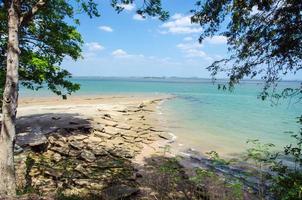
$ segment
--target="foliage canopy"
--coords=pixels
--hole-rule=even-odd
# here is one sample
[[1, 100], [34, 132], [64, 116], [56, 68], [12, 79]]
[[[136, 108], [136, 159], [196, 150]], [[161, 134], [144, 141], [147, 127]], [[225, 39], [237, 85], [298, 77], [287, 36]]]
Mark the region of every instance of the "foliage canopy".
[[[53, 92], [58, 95], [63, 95], [70, 94], [80, 88], [80, 86], [70, 81], [71, 74], [67, 71], [59, 67], [65, 57], [69, 57], [74, 60], [81, 59], [81, 47], [83, 44], [83, 39], [77, 29], [80, 22], [77, 17], [81, 14], [86, 14], [91, 18], [100, 16], [98, 9], [98, 5], [92, 0], [75, 0], [71, 1], [59, 0], [28, 0], [26, 1], [20, 1], [20, 18], [21, 22], [19, 26], [20, 30], [20, 60], [19, 73], [21, 84], [30, 89], [37, 90], [46, 86]], [[0, 89], [2, 94], [5, 81], [6, 68], [5, 67], [6, 60], [7, 42], [8, 37], [7, 12], [8, 0], [0, 0]], [[137, 12], [143, 16], [147, 15], [156, 16], [163, 20], [168, 19], [168, 13], [162, 9], [160, 0], [150, 0], [144, 2]], [[118, 13], [125, 9], [123, 5], [133, 3], [133, 0], [112, 0], [111, 5]]]
[[264, 99], [270, 95], [269, 89], [273, 89], [272, 96], [277, 98], [298, 95], [302, 99], [302, 84], [297, 88], [287, 88], [283, 92], [278, 94], [275, 90], [277, 82], [281, 80], [283, 76], [290, 73], [294, 74], [301, 70], [302, 66], [302, 1], [298, 0], [249, 0], [245, 1], [237, 0], [206, 0], [206, 1], [196, 1], [196, 8], [191, 11], [193, 13], [192, 22], [200, 24], [205, 29], [198, 40], [202, 42], [205, 37], [211, 37], [218, 33], [226, 37], [230, 54], [228, 58], [216, 61], [207, 68], [211, 71], [213, 77], [222, 72], [227, 74], [229, 78], [229, 87], [231, 88], [243, 78], [262, 78], [265, 82], [265, 84], [260, 98]]

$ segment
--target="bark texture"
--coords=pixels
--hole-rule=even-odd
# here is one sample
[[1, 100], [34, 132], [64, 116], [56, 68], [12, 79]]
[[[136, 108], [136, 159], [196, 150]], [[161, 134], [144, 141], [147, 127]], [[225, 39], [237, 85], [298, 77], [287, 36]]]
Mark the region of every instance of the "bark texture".
[[5, 195], [14, 196], [16, 193], [14, 163], [13, 151], [16, 131], [15, 126], [16, 117], [18, 102], [18, 76], [19, 56], [20, 52], [19, 47], [19, 37], [18, 39], [19, 31], [19, 16], [20, 0], [8, 0], [8, 43], [7, 52], [6, 81], [3, 96], [2, 119], [1, 131], [0, 140], [0, 196], [7, 196]]

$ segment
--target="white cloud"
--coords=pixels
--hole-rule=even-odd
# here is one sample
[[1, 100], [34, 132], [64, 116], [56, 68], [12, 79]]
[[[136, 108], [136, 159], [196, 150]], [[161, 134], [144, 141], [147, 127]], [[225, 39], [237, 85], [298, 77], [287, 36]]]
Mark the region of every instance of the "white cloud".
[[179, 13], [175, 13], [172, 17], [171, 15], [171, 19], [175, 20], [181, 18], [182, 16], [183, 15]]
[[99, 29], [106, 32], [113, 32], [113, 29], [111, 27], [107, 26], [100, 26]]
[[142, 16], [143, 15], [136, 14], [134, 15], [133, 16], [133, 17], [134, 20], [143, 21], [147, 19]]
[[208, 37], [203, 40], [206, 42], [212, 44], [226, 44], [227, 42], [227, 38], [224, 36], [214, 36], [212, 37]]
[[177, 45], [178, 48], [182, 50], [193, 49], [199, 49], [203, 46], [199, 43], [195, 42], [196, 43], [181, 43]]
[[207, 57], [207, 55], [204, 51], [195, 49], [189, 49], [188, 51], [187, 49], [186, 56], [187, 57]]
[[181, 43], [177, 45], [177, 49], [178, 48], [186, 55], [184, 56], [190, 58], [197, 57], [207, 58], [209, 57], [205, 52], [201, 50], [202, 46], [202, 45], [196, 42], [197, 43]]
[[118, 49], [114, 51], [113, 50], [112, 55], [115, 57], [128, 57], [129, 55], [127, 52], [121, 49]]
[[185, 16], [181, 14], [177, 13], [171, 17], [172, 20], [161, 25], [161, 28], [165, 30], [164, 31], [160, 31], [160, 33], [165, 34], [169, 33], [176, 34], [185, 34], [198, 33], [202, 31], [202, 29], [199, 25], [191, 23], [191, 16]]
[[118, 6], [123, 8], [125, 10], [130, 11], [134, 10], [136, 6], [134, 5], [136, 4], [118, 4]]
[[182, 40], [187, 41], [192, 41], [194, 39], [191, 37], [186, 37]]
[[97, 51], [102, 50], [105, 48], [97, 42], [89, 42], [91, 43], [86, 43], [85, 46], [87, 46], [88, 50], [91, 51]]

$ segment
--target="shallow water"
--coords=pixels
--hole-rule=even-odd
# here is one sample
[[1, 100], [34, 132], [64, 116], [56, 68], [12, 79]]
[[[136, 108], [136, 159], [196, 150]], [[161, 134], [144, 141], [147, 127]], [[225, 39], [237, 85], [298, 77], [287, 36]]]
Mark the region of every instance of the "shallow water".
[[[74, 78], [73, 81], [81, 84], [81, 90], [75, 95], [91, 95], [106, 94], [129, 93], [146, 93], [150, 94], [165, 93], [173, 94], [177, 97], [166, 102], [161, 106], [163, 117], [169, 124], [166, 129], [177, 136], [177, 141], [175, 145], [180, 149], [193, 148], [203, 153], [212, 150], [218, 151], [221, 155], [230, 156], [243, 152], [247, 146], [246, 139], [259, 139], [264, 142], [268, 142], [276, 144], [278, 149], [291, 142], [290, 134], [284, 132], [289, 131], [297, 131], [296, 117], [301, 115], [302, 109], [301, 102], [297, 103], [285, 101], [276, 106], [272, 106], [271, 102], [258, 100], [257, 95], [261, 89], [261, 83], [252, 81], [247, 81], [236, 87], [234, 92], [226, 92], [217, 90], [217, 85], [213, 85], [210, 80], [204, 79], [185, 79], [171, 78], [167, 79], [137, 78]], [[46, 96], [50, 95], [49, 91], [43, 90], [34, 93], [21, 87], [21, 96]], [[282, 82], [279, 87], [293, 87], [298, 85], [298, 82]]]

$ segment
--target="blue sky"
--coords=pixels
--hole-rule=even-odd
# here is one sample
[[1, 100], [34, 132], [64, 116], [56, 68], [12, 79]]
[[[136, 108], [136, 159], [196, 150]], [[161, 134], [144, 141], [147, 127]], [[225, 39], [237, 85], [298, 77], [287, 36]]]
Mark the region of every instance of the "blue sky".
[[170, 19], [165, 22], [149, 17], [143, 19], [134, 13], [142, 1], [137, 0], [135, 4], [126, 6], [124, 11], [118, 15], [110, 6], [109, 0], [105, 1], [99, 1], [99, 7], [101, 14], [100, 18], [89, 19], [87, 16], [80, 16], [81, 24], [78, 29], [82, 35], [85, 42], [83, 49], [83, 58], [75, 62], [71, 60], [67, 59], [62, 63], [63, 68], [67, 69], [75, 76], [168, 76], [191, 77], [198, 77], [209, 78], [209, 72], [204, 68], [216, 60], [225, 57], [227, 53], [226, 39], [222, 36], [216, 36], [212, 38], [208, 38], [200, 45], [197, 40], [202, 30], [198, 25], [192, 25], [190, 22], [190, 15], [189, 10], [193, 8], [195, 0], [164, 0], [163, 5], [164, 9], [170, 12]]

